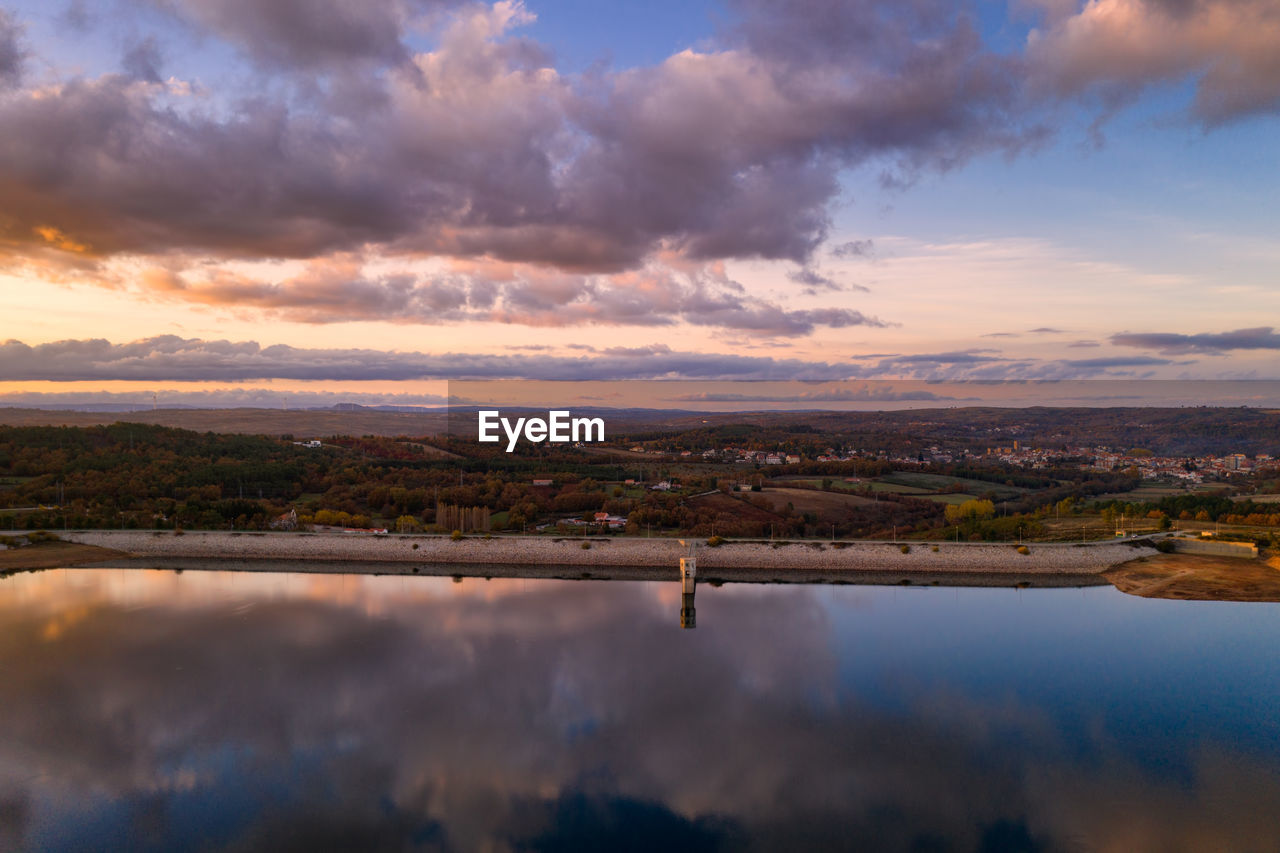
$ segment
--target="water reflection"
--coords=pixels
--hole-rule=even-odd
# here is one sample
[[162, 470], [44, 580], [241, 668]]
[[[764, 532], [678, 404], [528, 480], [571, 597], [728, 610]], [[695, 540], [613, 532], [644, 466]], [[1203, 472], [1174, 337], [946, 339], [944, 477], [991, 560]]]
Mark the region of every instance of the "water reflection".
[[670, 615], [685, 593], [669, 583], [502, 580], [73, 570], [9, 578], [0, 588], [0, 849], [292, 848], [577, 849], [586, 846], [687, 849], [742, 848], [1273, 850], [1280, 797], [1280, 673], [1269, 652], [1280, 638], [1275, 606], [1147, 602], [1109, 590], [970, 590], [726, 585], [702, 589], [705, 622], [695, 633], [676, 630]]

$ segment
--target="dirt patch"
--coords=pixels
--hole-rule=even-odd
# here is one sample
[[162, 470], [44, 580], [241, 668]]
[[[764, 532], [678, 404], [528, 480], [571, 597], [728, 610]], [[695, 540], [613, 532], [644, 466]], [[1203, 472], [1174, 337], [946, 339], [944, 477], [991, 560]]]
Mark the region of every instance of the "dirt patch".
[[783, 509], [789, 502], [796, 513], [814, 513], [820, 523], [843, 522], [855, 517], [858, 508], [878, 503], [873, 499], [855, 495], [806, 489], [766, 487], [760, 494], [777, 509]]
[[103, 547], [66, 542], [43, 542], [23, 547], [0, 551], [0, 573], [62, 567], [117, 559], [125, 556], [123, 552]]
[[1186, 600], [1280, 602], [1280, 558], [1246, 560], [1235, 558], [1178, 554], [1161, 554], [1130, 561], [1105, 572], [1104, 576], [1123, 592], [1141, 597]]
[[[702, 508], [707, 508], [738, 521], [759, 522], [766, 524], [784, 521], [782, 516], [768, 510], [754, 506], [746, 498], [717, 493], [695, 497], [689, 501], [690, 505]], [[763, 493], [747, 493], [754, 495], [767, 495]]]

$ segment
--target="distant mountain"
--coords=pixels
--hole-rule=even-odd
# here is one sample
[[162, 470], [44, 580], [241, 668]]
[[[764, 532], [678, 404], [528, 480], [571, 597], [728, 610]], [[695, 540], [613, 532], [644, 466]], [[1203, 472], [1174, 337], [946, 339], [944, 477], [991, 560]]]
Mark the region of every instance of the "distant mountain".
[[[0, 408], [82, 412], [101, 413], [122, 413], [149, 412], [157, 409], [152, 403], [42, 403], [37, 407], [25, 402], [0, 400]], [[159, 406], [158, 410], [190, 410], [204, 407], [178, 404]]]
[[307, 411], [364, 412], [392, 412], [420, 414], [425, 413], [441, 413], [449, 411], [447, 406], [438, 406], [388, 405], [368, 405], [353, 403], [342, 403], [327, 407], [308, 407]]

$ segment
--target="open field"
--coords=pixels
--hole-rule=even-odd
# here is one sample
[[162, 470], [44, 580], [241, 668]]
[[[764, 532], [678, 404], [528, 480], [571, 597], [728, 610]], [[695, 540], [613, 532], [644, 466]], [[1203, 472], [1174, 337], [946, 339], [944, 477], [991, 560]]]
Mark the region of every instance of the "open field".
[[925, 499], [941, 503], [958, 505], [970, 500], [975, 500], [979, 499], [977, 495], [965, 493], [946, 493], [944, 494], [928, 494], [920, 496]]
[[766, 487], [760, 494], [776, 507], [781, 508], [790, 502], [797, 513], [817, 513], [821, 521], [824, 516], [838, 516], [836, 520], [843, 519], [851, 509], [875, 503], [874, 499], [856, 495], [806, 489]]
[[864, 481], [864, 485], [869, 487], [874, 491], [910, 495], [926, 495], [932, 492], [933, 489], [914, 486], [879, 480], [872, 480], [870, 481]]
[[746, 495], [763, 493], [745, 493], [741, 496], [728, 495], [717, 492], [690, 499], [689, 503], [700, 508], [708, 508], [722, 514], [734, 516], [737, 520], [768, 524], [781, 521], [782, 517], [771, 511], [754, 506], [746, 499]]
[[1257, 602], [1280, 602], [1280, 558], [1246, 560], [1231, 558], [1175, 554], [1159, 554], [1130, 561], [1105, 572], [1104, 576], [1123, 592], [1141, 597], [1170, 599]]
[[1014, 497], [1026, 493], [1028, 489], [1004, 484], [943, 475], [900, 471], [878, 478], [879, 482], [918, 488], [928, 491], [937, 491], [958, 485], [971, 493], [982, 494], [992, 492], [1000, 498]]

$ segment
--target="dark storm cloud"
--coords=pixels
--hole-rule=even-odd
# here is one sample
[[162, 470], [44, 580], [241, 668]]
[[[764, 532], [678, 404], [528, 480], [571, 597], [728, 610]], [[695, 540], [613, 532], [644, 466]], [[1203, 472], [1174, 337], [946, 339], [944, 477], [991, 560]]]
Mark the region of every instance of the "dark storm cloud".
[[165, 336], [116, 345], [104, 340], [63, 341], [32, 346], [13, 340], [0, 345], [0, 374], [9, 380], [51, 380], [236, 381], [260, 379], [329, 380], [381, 380], [493, 378], [561, 379], [572, 374], [577, 380], [648, 379], [660, 378], [833, 380], [847, 378], [858, 372], [852, 366], [792, 359], [680, 352], [661, 345], [643, 349], [606, 350], [587, 357], [511, 355], [401, 353], [356, 349], [304, 349], [281, 345], [263, 347], [255, 342], [207, 341]]
[[1221, 353], [1236, 350], [1280, 350], [1280, 334], [1275, 333], [1272, 327], [1257, 327], [1218, 333], [1183, 334], [1175, 333], [1122, 333], [1111, 336], [1111, 342], [1117, 345], [1156, 350], [1166, 354], [1199, 353]]

